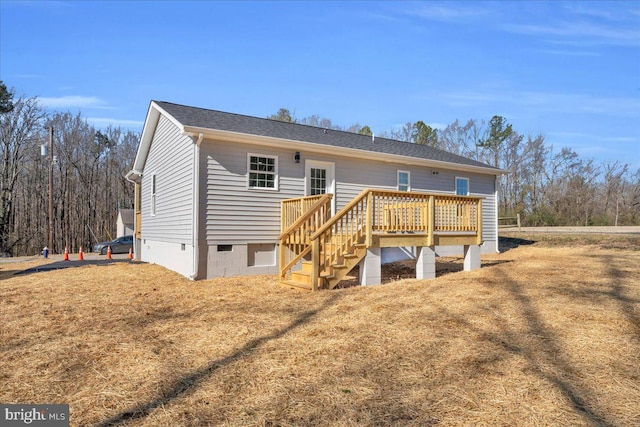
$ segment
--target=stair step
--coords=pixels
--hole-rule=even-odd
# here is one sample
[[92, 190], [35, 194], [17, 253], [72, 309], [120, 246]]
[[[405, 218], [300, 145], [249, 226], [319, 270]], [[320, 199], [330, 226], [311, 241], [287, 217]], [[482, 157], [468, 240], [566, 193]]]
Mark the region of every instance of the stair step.
[[313, 262], [304, 260], [302, 261], [301, 262], [302, 270], [300, 270], [307, 273], [311, 273], [312, 269], [312, 263]]
[[312, 286], [309, 284], [304, 284], [300, 283], [290, 280], [281, 280], [280, 283], [281, 285], [298, 289], [305, 290], [312, 290]]
[[341, 269], [348, 268], [348, 266], [344, 264], [334, 264], [331, 266], [335, 269]]
[[356, 258], [358, 257], [357, 254], [353, 253], [346, 253], [348, 254], [344, 254], [343, 257], [349, 259]]
[[291, 274], [291, 280], [297, 283], [301, 283], [306, 285], [311, 283], [311, 277], [310, 273], [305, 272], [301, 271], [292, 271]]

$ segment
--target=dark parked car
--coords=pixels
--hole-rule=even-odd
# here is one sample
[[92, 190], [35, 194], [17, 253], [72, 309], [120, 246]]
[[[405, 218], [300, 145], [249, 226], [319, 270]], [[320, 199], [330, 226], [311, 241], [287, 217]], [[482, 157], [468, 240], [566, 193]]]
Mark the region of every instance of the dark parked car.
[[127, 236], [122, 236], [112, 241], [104, 242], [94, 245], [93, 250], [94, 252], [98, 252], [102, 255], [106, 255], [109, 246], [111, 247], [111, 251], [113, 254], [120, 253], [128, 253], [133, 247], [133, 235]]

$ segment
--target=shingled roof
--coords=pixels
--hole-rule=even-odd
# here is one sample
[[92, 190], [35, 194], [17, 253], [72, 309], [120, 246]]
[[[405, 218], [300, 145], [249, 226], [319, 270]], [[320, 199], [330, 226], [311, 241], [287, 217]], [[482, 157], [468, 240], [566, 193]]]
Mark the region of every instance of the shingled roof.
[[252, 135], [261, 136], [347, 148], [367, 152], [383, 153], [476, 167], [495, 170], [498, 174], [503, 171], [492, 166], [429, 146], [377, 137], [372, 142], [372, 137], [354, 133], [274, 120], [187, 106], [161, 101], [152, 101], [186, 127], [219, 130]]

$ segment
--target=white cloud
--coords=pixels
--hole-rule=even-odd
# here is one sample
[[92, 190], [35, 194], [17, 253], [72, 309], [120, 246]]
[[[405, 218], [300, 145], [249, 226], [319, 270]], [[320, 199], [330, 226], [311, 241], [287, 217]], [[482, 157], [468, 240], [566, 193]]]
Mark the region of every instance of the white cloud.
[[548, 136], [552, 137], [565, 138], [593, 138], [593, 135], [588, 133], [579, 132], [565, 131], [556, 131], [552, 132], [548, 132]]
[[110, 125], [117, 127], [123, 127], [123, 128], [135, 130], [134, 128], [138, 128], [141, 129], [145, 121], [123, 119], [107, 118], [100, 118], [92, 117], [85, 120], [90, 123], [96, 127], [100, 128], [104, 128]]
[[562, 56], [574, 56], [590, 57], [601, 56], [601, 54], [597, 52], [581, 50], [569, 50], [547, 49], [538, 50], [538, 52], [546, 54]]
[[605, 19], [609, 20], [616, 19], [617, 15], [611, 10], [600, 9], [596, 8], [585, 7], [585, 4], [575, 3], [568, 3], [562, 5], [564, 9], [575, 14], [580, 15], [591, 17], [599, 19]]
[[440, 4], [432, 3], [420, 3], [419, 7], [409, 8], [405, 9], [405, 14], [415, 16], [426, 19], [440, 21], [455, 21], [466, 20], [486, 15], [487, 11], [483, 9], [472, 7], [467, 3], [458, 5], [451, 3]]
[[38, 100], [41, 105], [48, 108], [93, 108], [108, 109], [113, 108], [106, 105], [104, 101], [97, 97], [79, 96], [63, 96], [59, 97], [39, 97]]
[[15, 76], [16, 78], [33, 79], [39, 79], [44, 77], [44, 75], [40, 74], [31, 74], [28, 73], [24, 74], [16, 74]]
[[441, 95], [451, 106], [462, 107], [492, 104], [510, 105], [537, 109], [538, 111], [555, 113], [560, 112], [574, 113], [579, 112], [593, 114], [613, 115], [637, 117], [640, 113], [640, 100], [634, 98], [612, 97], [601, 97], [587, 94], [522, 91], [480, 91], [458, 92], [446, 93]]
[[604, 138], [605, 141], [623, 143], [635, 143], [637, 142], [637, 138], [633, 137], [629, 137], [624, 136], [620, 137], [608, 137]]
[[593, 45], [609, 45], [632, 46], [640, 46], [640, 30], [635, 26], [628, 28], [619, 25], [615, 26], [600, 25], [584, 22], [557, 22], [553, 24], [513, 24], [505, 25], [504, 29], [509, 32], [533, 36], [545, 36], [551, 38], [551, 41], [564, 44], [588, 46]]

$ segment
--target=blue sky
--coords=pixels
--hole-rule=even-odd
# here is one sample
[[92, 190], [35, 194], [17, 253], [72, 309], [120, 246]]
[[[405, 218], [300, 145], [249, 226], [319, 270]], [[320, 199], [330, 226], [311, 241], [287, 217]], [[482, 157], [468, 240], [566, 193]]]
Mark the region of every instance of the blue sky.
[[496, 114], [504, 116], [520, 134], [543, 134], [555, 150], [569, 146], [582, 157], [605, 161], [620, 160], [640, 169], [640, 2], [292, 2], [14, 1], [0, 0], [0, 78], [19, 95], [40, 97], [41, 104], [52, 110], [79, 112], [98, 128], [111, 124], [140, 132], [151, 99], [264, 117], [285, 106], [299, 118], [317, 114], [345, 126], [355, 123], [369, 126], [378, 134], [411, 121], [422, 120], [435, 126], [444, 126], [456, 120], [489, 119]]

